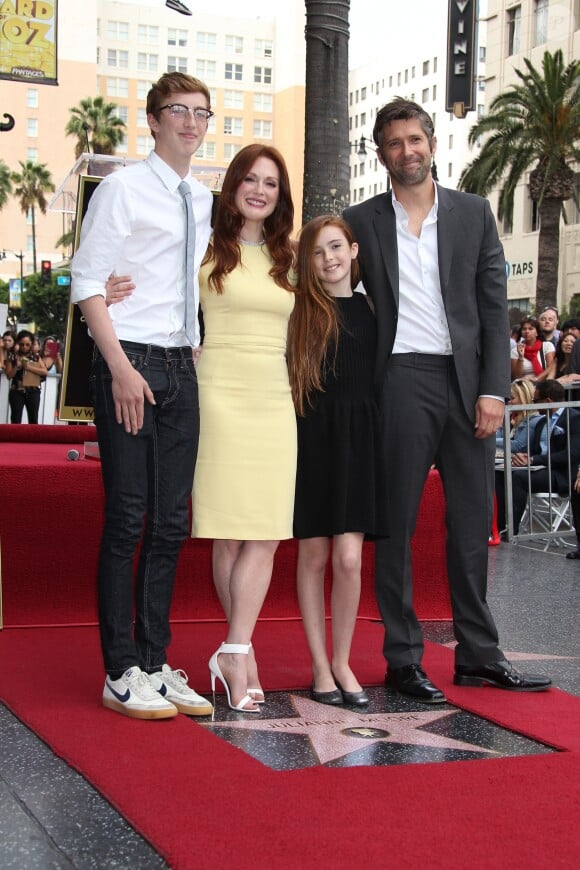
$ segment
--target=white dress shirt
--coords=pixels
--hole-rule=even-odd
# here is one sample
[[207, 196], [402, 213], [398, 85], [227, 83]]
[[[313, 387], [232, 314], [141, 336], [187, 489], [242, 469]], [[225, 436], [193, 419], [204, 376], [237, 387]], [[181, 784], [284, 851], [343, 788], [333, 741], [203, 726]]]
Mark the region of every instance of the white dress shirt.
[[[136, 286], [131, 295], [108, 308], [116, 335], [121, 340], [168, 347], [184, 346], [190, 343], [185, 335], [185, 252], [186, 222], [182, 196], [177, 190], [182, 178], [152, 150], [147, 159], [111, 174], [101, 181], [91, 198], [82, 224], [80, 245], [71, 263], [72, 292], [71, 299], [75, 303], [96, 295], [106, 296], [105, 284], [111, 274], [130, 275]], [[186, 177], [192, 188], [192, 201], [196, 224], [194, 291], [196, 311], [199, 303], [198, 271], [209, 241], [212, 193], [192, 177]], [[195, 346], [199, 344], [199, 326], [196, 322]]]
[[392, 198], [396, 221], [399, 273], [399, 298], [397, 330], [392, 354], [412, 352], [437, 355], [452, 355], [452, 348], [448, 325], [441, 292], [439, 272], [437, 238], [437, 222], [438, 200], [437, 189], [434, 184], [435, 197], [434, 204], [423, 222], [419, 238], [414, 235], [408, 228], [409, 219], [406, 210], [397, 199], [393, 189]]

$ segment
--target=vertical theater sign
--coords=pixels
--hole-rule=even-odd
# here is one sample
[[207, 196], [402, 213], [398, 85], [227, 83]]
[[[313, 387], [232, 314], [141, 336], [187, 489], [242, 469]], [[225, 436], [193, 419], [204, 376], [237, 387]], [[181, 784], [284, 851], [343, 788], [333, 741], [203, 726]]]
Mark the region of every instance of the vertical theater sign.
[[467, 112], [475, 109], [475, 86], [477, 51], [477, 0], [449, 0], [448, 11], [448, 37], [446, 93], [446, 110], [453, 113], [456, 117], [464, 118]]

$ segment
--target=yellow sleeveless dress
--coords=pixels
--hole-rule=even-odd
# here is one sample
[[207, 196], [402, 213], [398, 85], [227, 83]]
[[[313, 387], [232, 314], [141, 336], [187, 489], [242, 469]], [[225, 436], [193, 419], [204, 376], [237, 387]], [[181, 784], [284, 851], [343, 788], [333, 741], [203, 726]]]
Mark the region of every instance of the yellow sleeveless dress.
[[279, 287], [268, 274], [272, 261], [266, 246], [241, 245], [241, 266], [225, 277], [223, 295], [209, 290], [207, 280], [212, 264], [204, 265], [200, 272], [200, 297], [205, 329], [203, 351], [197, 367], [200, 407], [200, 439], [193, 489], [193, 537], [241, 540], [278, 540], [292, 537], [292, 528], [297, 446], [296, 423], [285, 358], [288, 321], [294, 305], [294, 294]]

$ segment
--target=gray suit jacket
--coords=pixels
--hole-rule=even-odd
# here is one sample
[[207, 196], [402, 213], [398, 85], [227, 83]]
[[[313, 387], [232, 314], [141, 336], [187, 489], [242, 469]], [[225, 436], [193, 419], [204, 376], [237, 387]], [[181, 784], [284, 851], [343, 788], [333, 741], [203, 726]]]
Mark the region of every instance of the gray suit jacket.
[[[478, 196], [454, 191], [438, 186], [438, 248], [440, 283], [451, 339], [454, 362], [463, 403], [470, 419], [474, 419], [475, 403], [479, 395], [510, 396], [510, 354], [505, 261], [495, 222], [488, 201]], [[393, 346], [397, 327], [399, 284], [395, 213], [390, 192], [345, 209], [344, 216], [359, 243], [359, 260], [363, 284], [374, 302], [377, 319], [378, 337], [377, 379], [380, 383]]]

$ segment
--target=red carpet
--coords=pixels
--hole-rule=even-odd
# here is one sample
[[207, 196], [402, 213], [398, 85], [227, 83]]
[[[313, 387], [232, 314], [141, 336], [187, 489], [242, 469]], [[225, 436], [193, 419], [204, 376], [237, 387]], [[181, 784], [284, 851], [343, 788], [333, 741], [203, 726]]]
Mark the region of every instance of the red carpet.
[[[10, 509], [0, 511], [0, 535], [2, 556], [3, 613], [5, 626], [64, 625], [96, 624], [96, 569], [102, 523], [103, 499], [100, 464], [92, 460], [67, 461], [67, 451], [75, 445], [82, 453], [81, 432], [90, 427], [38, 426], [0, 426], [0, 437], [5, 427], [24, 433], [36, 429], [77, 433], [78, 443], [14, 442], [0, 440], [0, 492], [10, 493]], [[444, 499], [439, 475], [432, 471], [427, 481], [413, 544], [413, 563], [415, 578], [414, 603], [419, 618], [440, 620], [451, 618], [445, 563]], [[181, 552], [172, 609], [173, 620], [199, 621], [221, 619], [222, 613], [211, 579], [211, 542], [189, 539]], [[262, 614], [264, 618], [297, 617], [298, 609], [295, 587], [297, 545], [295, 541], [285, 541], [280, 545], [276, 557], [273, 580]], [[366, 542], [363, 554], [363, 587], [359, 614], [364, 617], [378, 618], [374, 587], [374, 546]], [[43, 503], [42, 520], [31, 529], [31, 492]]]
[[[102, 686], [97, 633], [93, 628], [6, 630], [0, 634], [0, 698], [60, 755], [90, 780], [175, 868], [241, 867], [314, 868], [323, 863], [340, 869], [363, 863], [373, 868], [535, 868], [576, 866], [579, 847], [577, 817], [580, 795], [580, 699], [555, 690], [539, 695], [512, 694], [490, 689], [463, 689], [451, 687], [452, 652], [429, 644], [424, 662], [432, 678], [454, 702], [503, 725], [570, 751], [546, 756], [381, 768], [315, 768], [292, 772], [273, 772], [184, 717], [164, 723], [132, 722], [102, 709], [99, 702]], [[260, 622], [255, 641], [266, 688], [305, 687], [309, 682], [308, 662], [300, 625], [294, 622]], [[208, 682], [205, 662], [224, 633], [221, 624], [175, 625], [170, 660], [187, 669], [196, 688], [205, 690]], [[385, 669], [380, 652], [382, 629], [364, 620], [357, 627], [353, 663], [363, 683], [380, 683]]]

